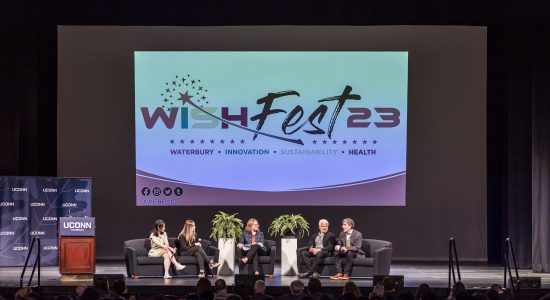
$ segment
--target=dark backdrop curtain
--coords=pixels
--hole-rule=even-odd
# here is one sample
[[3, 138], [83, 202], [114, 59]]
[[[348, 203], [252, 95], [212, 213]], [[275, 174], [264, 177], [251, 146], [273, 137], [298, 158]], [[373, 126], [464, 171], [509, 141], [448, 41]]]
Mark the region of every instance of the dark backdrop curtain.
[[549, 183], [549, 73], [550, 67], [548, 62], [550, 15], [543, 0], [512, 1], [400, 1], [394, 2], [367, 0], [357, 1], [313, 1], [307, 0], [285, 1], [152, 1], [141, 0], [128, 2], [8, 0], [0, 3], [0, 32], [2, 39], [0, 50], [0, 175], [56, 175], [56, 75], [56, 25], [63, 25], [290, 25], [483, 25], [488, 27], [487, 169], [488, 173], [488, 260], [492, 263], [502, 263], [504, 237], [512, 236], [521, 267], [530, 267], [532, 259], [537, 269], [548, 271], [549, 227], [548, 221]]
[[533, 218], [532, 222], [533, 226], [533, 270], [536, 272], [550, 272], [550, 159], [550, 41], [550, 29], [542, 24], [536, 27], [542, 31], [536, 37], [532, 50], [533, 66], [533, 85], [532, 89], [533, 93], [533, 117], [532, 126], [533, 130], [532, 145], [532, 184]]

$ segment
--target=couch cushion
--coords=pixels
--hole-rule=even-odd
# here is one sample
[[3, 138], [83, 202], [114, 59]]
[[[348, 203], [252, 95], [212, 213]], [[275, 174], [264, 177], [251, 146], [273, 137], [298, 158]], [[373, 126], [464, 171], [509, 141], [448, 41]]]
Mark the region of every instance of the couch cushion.
[[366, 258], [355, 258], [353, 261], [353, 265], [358, 266], [374, 266], [374, 258], [368, 257]]
[[164, 260], [163, 257], [153, 257], [143, 256], [139, 256], [138, 255], [137, 260], [138, 265], [153, 265], [160, 264], [162, 265]]

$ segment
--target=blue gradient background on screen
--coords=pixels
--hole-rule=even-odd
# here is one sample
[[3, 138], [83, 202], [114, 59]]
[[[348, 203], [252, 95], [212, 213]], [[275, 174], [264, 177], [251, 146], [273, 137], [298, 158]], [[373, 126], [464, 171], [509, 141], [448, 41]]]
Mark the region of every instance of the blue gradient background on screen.
[[[135, 52], [136, 169], [174, 180], [198, 186], [255, 191], [287, 191], [349, 184], [406, 171], [406, 147], [408, 52]], [[254, 141], [252, 133], [232, 126], [222, 130], [220, 122], [215, 129], [192, 129], [191, 125], [205, 121], [193, 120], [189, 113], [189, 129], [181, 129], [181, 109], [172, 129], [168, 129], [159, 118], [152, 130], [145, 127], [141, 107], [148, 107], [150, 116], [156, 108], [165, 104], [161, 95], [172, 81], [188, 74], [192, 79], [201, 80], [200, 85], [207, 91], [205, 100], [197, 103], [197, 97], [190, 98], [197, 104], [217, 108], [213, 113], [221, 117], [221, 107], [228, 107], [230, 114], [240, 114], [240, 107], [248, 107], [248, 128], [255, 129], [258, 121], [250, 121], [251, 117], [261, 112], [263, 106], [255, 102], [270, 93], [292, 90], [299, 92], [301, 97], [288, 96], [274, 100], [272, 109], [283, 109], [287, 112], [268, 116], [261, 132], [303, 140], [304, 146], [259, 135]], [[318, 135], [307, 134], [303, 129], [315, 129], [308, 123], [293, 135], [285, 135], [281, 129], [282, 122], [296, 105], [301, 105], [305, 113], [299, 124], [305, 121], [320, 104], [319, 99], [340, 95], [347, 85], [352, 87], [351, 93], [361, 95], [361, 101], [348, 100], [340, 112], [330, 140], [327, 135], [329, 122], [337, 101], [323, 102], [329, 108], [319, 126], [326, 134]], [[365, 107], [371, 110], [370, 122], [381, 122], [380, 116], [374, 111], [375, 107], [390, 107], [400, 110], [400, 125], [392, 128], [376, 128], [373, 123], [367, 128], [346, 128], [350, 107]], [[336, 150], [334, 155], [282, 155], [282, 150]], [[269, 155], [225, 155], [225, 149], [269, 149]], [[213, 155], [171, 155], [172, 149], [214, 149]], [[349, 155], [349, 149], [375, 149], [377, 155]], [[183, 87], [176, 87], [176, 93], [195, 92]], [[182, 107], [181, 101], [172, 101], [175, 107]], [[230, 139], [236, 140], [235, 145], [228, 144]], [[189, 144], [190, 139], [196, 140], [194, 145]], [[206, 140], [204, 144], [198, 143], [202, 139]], [[222, 138], [226, 144], [219, 143]], [[193, 108], [185, 103], [189, 110]], [[375, 146], [373, 140], [379, 141]]]

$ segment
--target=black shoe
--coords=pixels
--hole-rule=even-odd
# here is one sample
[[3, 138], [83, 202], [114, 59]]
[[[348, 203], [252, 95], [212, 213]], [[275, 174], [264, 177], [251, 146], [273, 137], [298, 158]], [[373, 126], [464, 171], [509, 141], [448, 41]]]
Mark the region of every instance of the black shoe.
[[306, 272], [304, 273], [299, 273], [298, 276], [300, 278], [308, 278], [311, 274], [311, 272]]
[[317, 272], [313, 272], [312, 277], [315, 278], [319, 278], [320, 276], [321, 275]]

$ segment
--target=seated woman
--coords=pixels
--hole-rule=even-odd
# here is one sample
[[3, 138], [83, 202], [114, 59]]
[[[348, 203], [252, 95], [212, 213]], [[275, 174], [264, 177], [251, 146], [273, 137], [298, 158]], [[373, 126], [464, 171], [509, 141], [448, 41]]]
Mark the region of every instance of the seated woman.
[[168, 279], [172, 278], [169, 273], [170, 263], [173, 263], [177, 271], [186, 268], [177, 262], [174, 256], [175, 248], [169, 247], [168, 239], [165, 230], [165, 222], [161, 220], [156, 220], [153, 230], [149, 238], [151, 242], [151, 248], [148, 253], [149, 257], [164, 257], [164, 278]]
[[179, 248], [181, 256], [195, 256], [196, 258], [199, 269], [198, 277], [201, 278], [205, 277], [205, 262], [208, 262], [210, 269], [217, 268], [220, 264], [216, 262], [208, 257], [201, 244], [199, 238], [197, 238], [195, 228], [196, 228], [194, 220], [186, 220], [183, 228], [178, 237]]
[[251, 217], [247, 222], [243, 235], [240, 240], [237, 246], [241, 251], [242, 256], [241, 261], [243, 265], [252, 259], [254, 274], [256, 275], [260, 275], [259, 266], [259, 256], [266, 253], [266, 248], [264, 244], [264, 235], [259, 229], [259, 224], [257, 220]]

